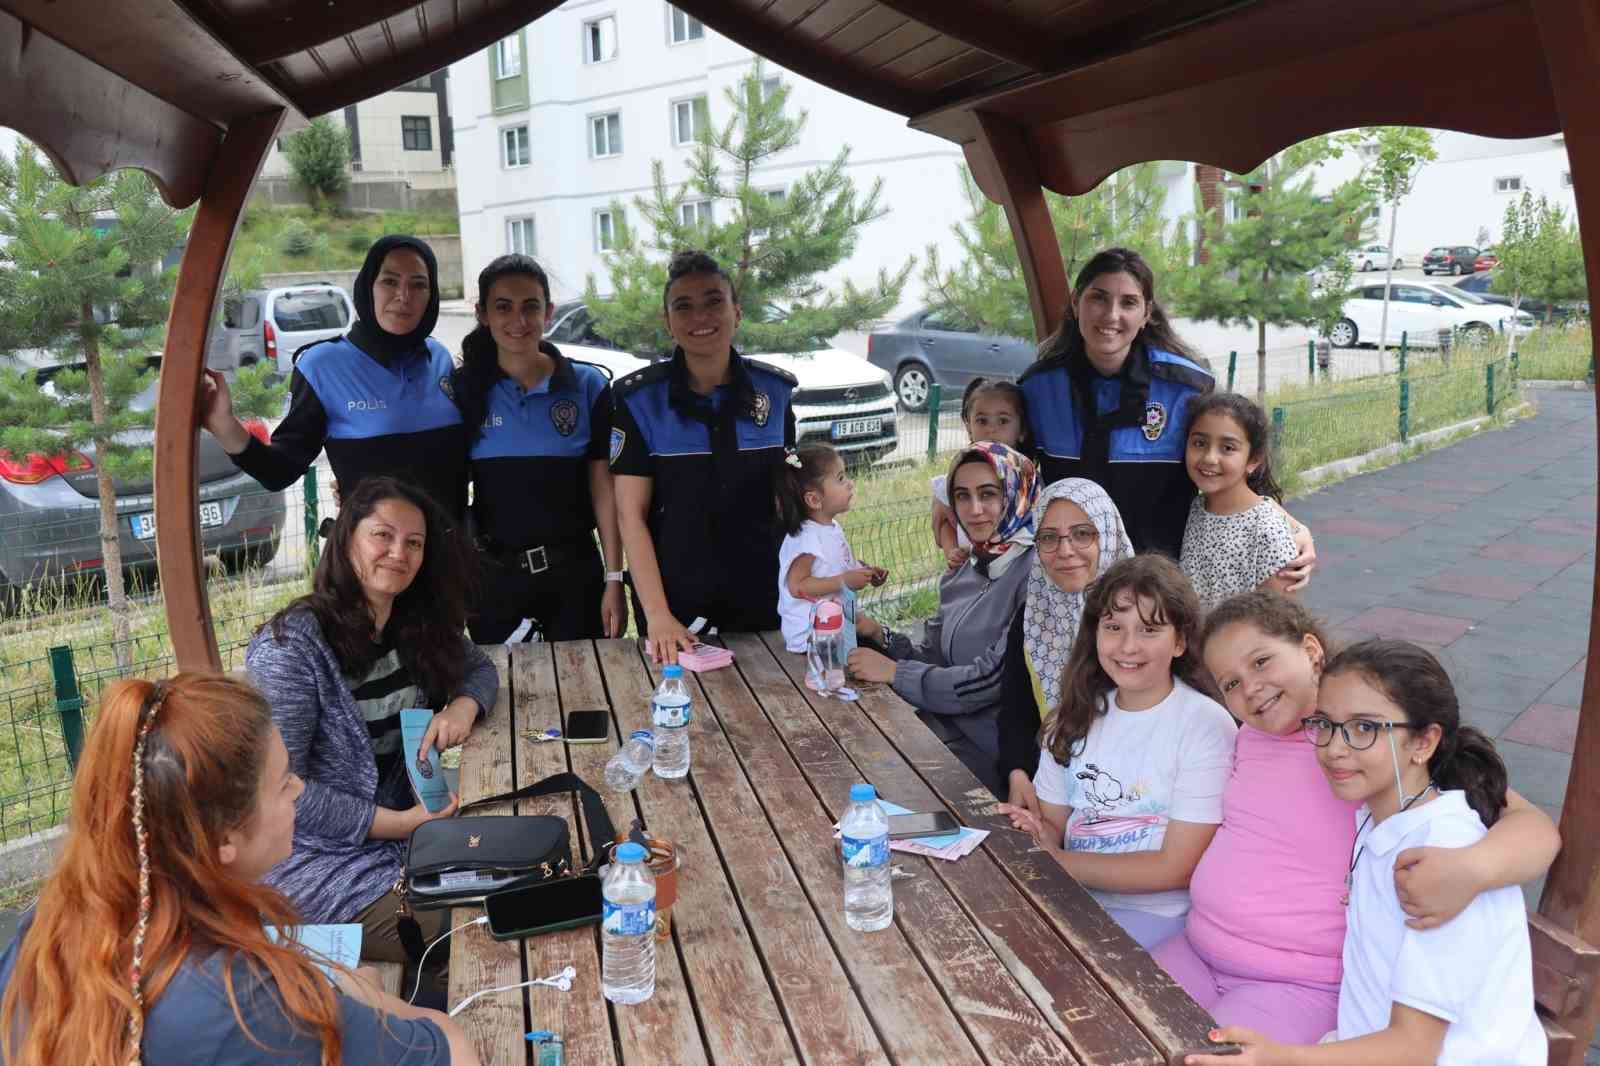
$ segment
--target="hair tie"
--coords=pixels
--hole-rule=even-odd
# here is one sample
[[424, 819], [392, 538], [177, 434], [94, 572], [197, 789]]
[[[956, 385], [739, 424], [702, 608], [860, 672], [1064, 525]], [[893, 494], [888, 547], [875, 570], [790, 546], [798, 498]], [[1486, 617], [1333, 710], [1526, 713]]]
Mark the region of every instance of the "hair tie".
[[129, 1020], [130, 1066], [139, 1066], [144, 1002], [142, 994], [143, 948], [151, 912], [148, 833], [144, 820], [144, 760], [148, 736], [168, 691], [167, 681], [156, 681], [141, 707], [139, 726], [132, 754], [133, 781], [131, 798], [132, 820], [138, 860], [138, 908], [131, 955], [130, 982], [135, 1008]]
[[803, 469], [803, 463], [795, 450], [791, 448], [786, 448], [784, 462], [792, 468], [799, 469]]
[[324, 517], [318, 525], [317, 534], [320, 539], [330, 539], [333, 535], [335, 527], [335, 519], [331, 517]]

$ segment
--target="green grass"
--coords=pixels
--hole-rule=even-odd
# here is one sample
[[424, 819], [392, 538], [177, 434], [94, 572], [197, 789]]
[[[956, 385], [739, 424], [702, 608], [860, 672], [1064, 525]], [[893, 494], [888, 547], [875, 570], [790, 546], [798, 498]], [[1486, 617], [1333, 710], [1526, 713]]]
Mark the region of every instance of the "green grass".
[[[306, 207], [278, 207], [251, 206], [247, 208], [234, 245], [229, 278], [240, 279], [244, 288], [255, 284], [251, 277], [264, 273], [327, 270], [352, 270], [361, 267], [367, 250], [378, 237], [388, 233], [407, 233], [425, 236], [459, 233], [459, 216], [445, 213], [392, 212], [381, 214], [353, 214], [317, 213]], [[298, 242], [289, 238], [296, 231], [302, 235]]]

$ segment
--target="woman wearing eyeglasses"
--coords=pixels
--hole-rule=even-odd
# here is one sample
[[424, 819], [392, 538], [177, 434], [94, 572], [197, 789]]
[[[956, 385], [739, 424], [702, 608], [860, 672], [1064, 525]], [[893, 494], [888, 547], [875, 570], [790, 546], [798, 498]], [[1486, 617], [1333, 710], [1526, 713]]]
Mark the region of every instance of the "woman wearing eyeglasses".
[[997, 772], [1007, 791], [1007, 802], [1039, 813], [1032, 778], [1040, 760], [1039, 732], [1044, 715], [1060, 702], [1063, 670], [1079, 628], [1086, 592], [1097, 577], [1117, 561], [1135, 555], [1116, 505], [1099, 485], [1084, 478], [1066, 478], [1046, 486], [1034, 509], [1034, 553], [1023, 605], [1012, 615], [1002, 667]]

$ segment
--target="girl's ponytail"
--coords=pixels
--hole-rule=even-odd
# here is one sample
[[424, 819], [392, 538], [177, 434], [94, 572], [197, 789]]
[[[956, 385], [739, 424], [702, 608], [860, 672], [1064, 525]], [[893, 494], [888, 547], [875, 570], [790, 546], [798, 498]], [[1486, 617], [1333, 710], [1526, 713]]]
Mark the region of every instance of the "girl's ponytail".
[[1440, 790], [1458, 789], [1464, 792], [1470, 806], [1476, 811], [1486, 827], [1492, 827], [1504, 810], [1508, 785], [1508, 771], [1489, 737], [1474, 727], [1462, 725], [1442, 740], [1429, 762], [1429, 769], [1433, 780]]
[[783, 459], [776, 468], [774, 489], [778, 526], [788, 536], [798, 535], [804, 523], [810, 516], [810, 509], [805, 500], [806, 492], [819, 489], [823, 479], [840, 456], [835, 449], [825, 444], [808, 444], [796, 449], [786, 449]]

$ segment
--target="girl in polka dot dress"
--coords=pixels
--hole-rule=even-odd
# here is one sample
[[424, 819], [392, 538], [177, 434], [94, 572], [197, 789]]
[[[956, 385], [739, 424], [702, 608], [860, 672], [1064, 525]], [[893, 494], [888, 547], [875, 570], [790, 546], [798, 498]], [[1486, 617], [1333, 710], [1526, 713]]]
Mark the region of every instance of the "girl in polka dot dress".
[[1282, 495], [1270, 471], [1267, 422], [1260, 407], [1235, 393], [1213, 393], [1191, 404], [1186, 454], [1187, 471], [1200, 492], [1191, 505], [1182, 543], [1180, 566], [1193, 585], [1206, 612], [1231, 596], [1260, 587], [1288, 590], [1276, 574], [1297, 556], [1289, 518], [1279, 505]]

